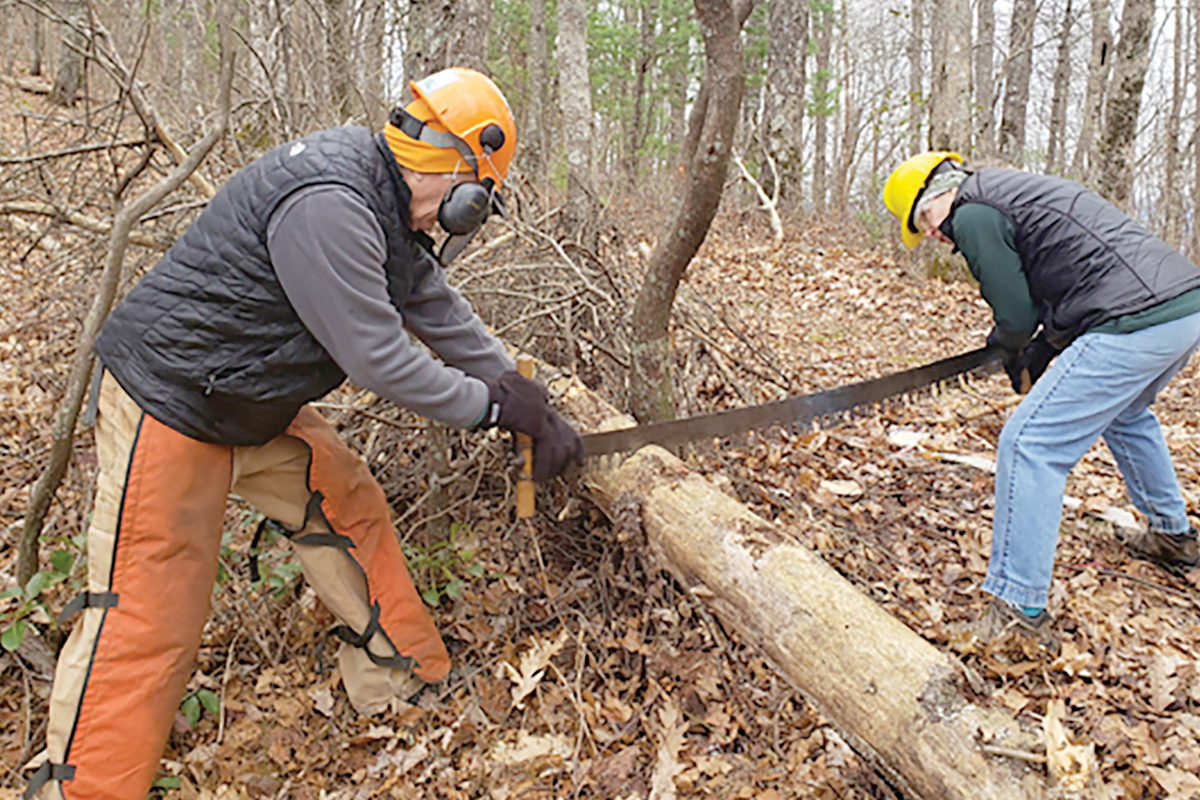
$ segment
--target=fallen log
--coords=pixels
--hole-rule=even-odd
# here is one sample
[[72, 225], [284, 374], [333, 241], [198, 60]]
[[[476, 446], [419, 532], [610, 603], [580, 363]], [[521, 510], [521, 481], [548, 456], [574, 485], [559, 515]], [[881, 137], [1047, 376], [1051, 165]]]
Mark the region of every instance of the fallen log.
[[[611, 518], [615, 508], [638, 507], [651, 552], [659, 563], [749, 645], [755, 646], [854, 746], [888, 776], [907, 797], [929, 800], [1006, 800], [1042, 797], [1046, 789], [1041, 775], [1025, 763], [993, 755], [999, 750], [1026, 747], [1031, 740], [1007, 710], [975, 699], [968, 684], [983, 685], [955, 658], [942, 652], [878, 606], [809, 549], [787, 527], [759, 517], [665, 450], [651, 445], [617, 464], [590, 465], [581, 481], [593, 500]], [[561, 406], [587, 431], [624, 427], [634, 423], [571, 378], [549, 383]]]

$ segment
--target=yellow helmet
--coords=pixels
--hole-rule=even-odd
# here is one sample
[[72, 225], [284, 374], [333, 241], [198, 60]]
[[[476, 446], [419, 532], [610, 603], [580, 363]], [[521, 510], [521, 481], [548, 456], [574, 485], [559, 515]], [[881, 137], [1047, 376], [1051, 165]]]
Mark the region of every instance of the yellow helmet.
[[910, 248], [916, 247], [925, 234], [914, 226], [913, 211], [918, 199], [928, 184], [931, 176], [938, 166], [947, 161], [965, 162], [959, 153], [947, 151], [935, 151], [924, 153], [911, 157], [893, 171], [884, 186], [883, 197], [886, 206], [901, 222], [901, 234], [904, 244]]

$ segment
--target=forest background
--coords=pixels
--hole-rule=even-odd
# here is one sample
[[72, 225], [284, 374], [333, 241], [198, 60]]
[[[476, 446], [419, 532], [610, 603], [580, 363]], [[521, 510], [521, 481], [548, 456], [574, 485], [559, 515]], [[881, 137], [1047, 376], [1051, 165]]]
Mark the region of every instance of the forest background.
[[[784, 212], [852, 214], [879, 238], [892, 233], [879, 198], [883, 179], [900, 160], [921, 149], [954, 149], [976, 164], [1000, 164], [1065, 175], [1098, 188], [1189, 254], [1200, 246], [1195, 217], [1200, 169], [1197, 102], [1200, 86], [1200, 5], [1194, 2], [1082, 0], [887, 0], [774, 0], [751, 4], [740, 35], [745, 81], [734, 148]], [[593, 2], [586, 0], [441, 0], [434, 2], [327, 0], [315, 3], [274, 0], [236, 5], [238, 35], [249, 54], [237, 71], [231, 139], [242, 159], [308, 131], [348, 123], [380, 128], [389, 107], [408, 98], [406, 82], [452, 63], [475, 67], [493, 75], [510, 100], [520, 133], [518, 178], [539, 190], [568, 190], [584, 215], [631, 195], [669, 198], [704, 66], [704, 48], [694, 6], [681, 0]], [[119, 52], [137, 54], [137, 77], [186, 142], [198, 135], [214, 101], [216, 29], [211, 3], [169, 0], [94, 3], [9, 1], [0, 6], [4, 27], [3, 75], [52, 76], [63, 101], [87, 94], [84, 83], [104, 80], [101, 70], [82, 70], [69, 22], [94, 14], [106, 25]]]

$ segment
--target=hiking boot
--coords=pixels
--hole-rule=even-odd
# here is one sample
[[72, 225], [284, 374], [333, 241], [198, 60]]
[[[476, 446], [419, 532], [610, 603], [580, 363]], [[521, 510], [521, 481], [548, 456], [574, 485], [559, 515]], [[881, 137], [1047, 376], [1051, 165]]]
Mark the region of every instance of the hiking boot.
[[1200, 566], [1200, 545], [1198, 545], [1197, 530], [1193, 525], [1187, 533], [1174, 535], [1155, 531], [1147, 531], [1132, 535], [1126, 542], [1127, 549], [1136, 557], [1152, 561], [1173, 574], [1180, 577]]
[[1057, 651], [1057, 640], [1052, 631], [1051, 618], [1045, 608], [1035, 616], [1029, 616], [1021, 608], [993, 596], [984, 614], [971, 628], [976, 637], [984, 644], [995, 643], [1011, 631], [1051, 652]]

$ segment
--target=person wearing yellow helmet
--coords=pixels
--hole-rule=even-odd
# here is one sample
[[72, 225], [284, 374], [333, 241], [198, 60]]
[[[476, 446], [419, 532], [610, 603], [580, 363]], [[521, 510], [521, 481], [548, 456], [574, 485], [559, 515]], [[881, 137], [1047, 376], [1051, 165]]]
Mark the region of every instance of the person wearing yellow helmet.
[[1155, 396], [1187, 362], [1200, 344], [1200, 268], [1097, 194], [1068, 179], [999, 168], [969, 169], [957, 152], [930, 152], [911, 157], [892, 172], [882, 192], [886, 207], [901, 223], [901, 238], [910, 249], [926, 238], [947, 243], [963, 255], [994, 315], [988, 343], [1001, 348], [1013, 389], [1026, 395], [1003, 429], [998, 442], [992, 551], [983, 589], [994, 596], [984, 627], [992, 631], [1011, 624], [1030, 632], [1041, 630], [1049, 619], [1046, 608], [1067, 474], [1096, 440], [1103, 436], [1120, 468], [1133, 504], [1144, 517], [1147, 529], [1125, 541], [1129, 551], [1178, 574], [1200, 566], [1196, 528], [1191, 524], [1160, 427], [1150, 408]]
[[505, 97], [490, 79], [469, 69], [449, 69], [412, 84], [414, 99], [379, 132], [353, 126], [321, 131], [275, 148], [234, 175], [150, 272], [129, 292], [104, 325], [95, 347], [104, 367], [96, 387], [97, 494], [88, 532], [88, 584], [63, 614], [79, 616], [59, 659], [50, 704], [44, 761], [33, 776], [27, 797], [144, 799], [192, 670], [218, 566], [227, 496], [233, 492], [261, 512], [260, 533], [271, 529], [290, 539], [309, 582], [336, 618], [337, 665], [351, 705], [362, 714], [374, 714], [448, 674], [448, 652], [407, 571], [385, 495], [364, 463], [310, 404], [348, 379], [397, 405], [460, 429], [500, 426], [534, 438], [534, 479], [547, 481], [584, 455], [580, 436], [550, 407], [544, 386], [519, 375], [506, 349], [449, 281], [429, 233], [439, 223], [454, 238], [468, 237], [501, 205], [497, 194], [513, 159], [518, 136]]

